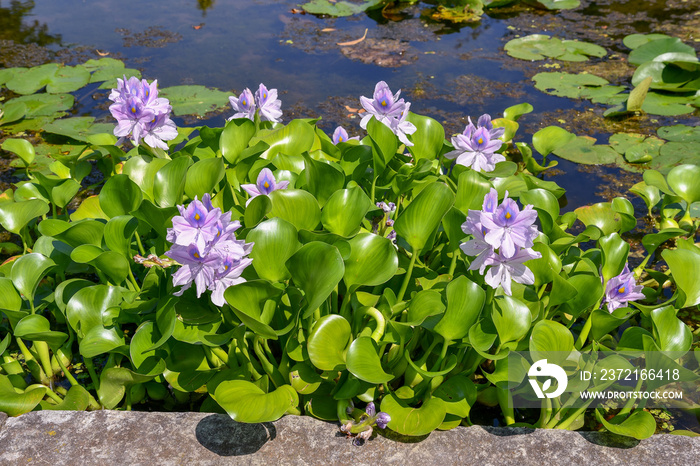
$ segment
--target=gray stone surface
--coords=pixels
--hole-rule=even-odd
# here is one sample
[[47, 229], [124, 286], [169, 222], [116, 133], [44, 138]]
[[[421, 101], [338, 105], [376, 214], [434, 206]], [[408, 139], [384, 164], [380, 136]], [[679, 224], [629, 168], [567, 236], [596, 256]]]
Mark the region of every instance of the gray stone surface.
[[0, 411], [0, 430], [1, 430], [8, 416], [6, 416], [8, 415]]
[[41, 411], [7, 419], [0, 433], [0, 464], [96, 465], [263, 464], [342, 464], [346, 465], [419, 464], [529, 465], [650, 464], [691, 465], [700, 463], [700, 441], [690, 437], [659, 435], [640, 442], [613, 436], [609, 434], [515, 428], [462, 427], [445, 432], [438, 432], [404, 443], [378, 436], [358, 448], [338, 431], [337, 425], [303, 417], [286, 416], [277, 422], [251, 425], [236, 423], [225, 415], [197, 413], [156, 413], [107, 411], [85, 412]]

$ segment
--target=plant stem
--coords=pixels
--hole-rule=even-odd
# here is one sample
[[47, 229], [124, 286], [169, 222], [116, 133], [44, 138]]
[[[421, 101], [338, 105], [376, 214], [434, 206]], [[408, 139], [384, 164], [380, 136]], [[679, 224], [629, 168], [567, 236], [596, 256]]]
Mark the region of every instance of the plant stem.
[[137, 291], [140, 293], [141, 289], [136, 280], [134, 276], [130, 266], [128, 268], [128, 272], [130, 281], [136, 290]]
[[453, 277], [455, 269], [456, 269], [457, 262], [459, 255], [459, 249], [458, 249], [453, 252], [453, 255], [451, 263], [449, 268], [448, 275], [451, 277]]
[[52, 366], [51, 361], [48, 344], [43, 341], [35, 341], [33, 345], [39, 357], [42, 366], [45, 372], [49, 379], [53, 378], [54, 374]]
[[97, 391], [99, 390], [100, 384], [99, 378], [97, 375], [91, 358], [84, 358], [84, 363], [89, 373], [95, 389]]
[[375, 195], [376, 183], [378, 176], [377, 177], [373, 176], [373, 181], [371, 187], [371, 205], [374, 206], [375, 206]]
[[592, 311], [591, 311], [577, 340], [575, 346], [577, 350], [581, 349], [587, 340], [592, 326]]
[[407, 269], [405, 277], [397, 297], [397, 302], [402, 301], [410, 280], [415, 263], [417, 255], [418, 254], [414, 252], [411, 257], [408, 269]]
[[140, 235], [137, 233], [135, 236], [138, 247], [141, 255], [145, 257], [146, 256], [146, 252], [140, 238]]

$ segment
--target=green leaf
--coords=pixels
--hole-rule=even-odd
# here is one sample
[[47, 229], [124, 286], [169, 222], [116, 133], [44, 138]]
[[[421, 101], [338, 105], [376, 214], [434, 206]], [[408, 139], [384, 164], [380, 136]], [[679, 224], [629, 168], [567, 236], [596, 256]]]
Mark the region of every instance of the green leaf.
[[50, 269], [56, 265], [52, 260], [38, 253], [32, 253], [23, 256], [16, 260], [13, 264], [11, 272], [11, 277], [14, 285], [24, 298], [33, 303], [34, 299], [34, 295], [40, 282]]
[[621, 273], [624, 267], [627, 263], [630, 245], [625, 241], [616, 233], [611, 234], [600, 238], [599, 241], [603, 255], [603, 264], [601, 272], [603, 277], [606, 282]]
[[256, 333], [266, 338], [277, 339], [277, 333], [268, 325], [273, 316], [268, 314], [267, 309], [274, 310], [281, 295], [282, 291], [272, 285], [271, 283], [264, 280], [251, 280], [227, 288], [223, 295], [234, 310], [237, 317], [249, 328]]
[[169, 100], [173, 112], [176, 116], [193, 115], [204, 116], [206, 113], [219, 110], [228, 107], [229, 103], [228, 99], [229, 93], [199, 85], [184, 85], [159, 89], [159, 95]]
[[646, 44], [651, 41], [660, 39], [671, 38], [670, 36], [663, 34], [633, 34], [626, 36], [623, 40], [624, 45], [631, 49], [635, 49], [642, 45]]
[[130, 215], [123, 215], [114, 217], [108, 221], [104, 228], [104, 240], [106, 245], [109, 249], [122, 255], [131, 261], [132, 256], [130, 247], [132, 237], [138, 226], [138, 220]]
[[652, 414], [646, 411], [640, 410], [636, 411], [625, 420], [615, 424], [607, 421], [600, 411], [596, 409], [595, 413], [598, 420], [609, 432], [620, 435], [634, 438], [638, 440], [642, 440], [651, 437], [654, 433], [656, 429], [656, 422]]
[[35, 199], [22, 202], [6, 202], [0, 203], [0, 223], [6, 230], [19, 235], [21, 230], [30, 222], [36, 218], [46, 214], [50, 210], [48, 204], [42, 200], [38, 199]]
[[20, 393], [16, 391], [8, 377], [4, 375], [0, 375], [0, 412], [3, 412], [13, 417], [32, 411], [40, 402], [44, 398], [46, 391], [46, 387], [39, 387]]
[[588, 309], [592, 308], [602, 296], [604, 292], [603, 286], [601, 282], [600, 277], [592, 275], [581, 274], [570, 276], [567, 282], [578, 292], [562, 305], [562, 311], [566, 312], [576, 317]]
[[238, 422], [252, 423], [271, 422], [280, 418], [289, 410], [296, 407], [299, 401], [297, 392], [289, 385], [282, 385], [272, 392], [267, 394], [256, 385], [248, 381], [240, 380], [227, 380], [222, 382], [217, 386], [213, 397], [220, 406], [224, 408], [231, 418]]
[[231, 164], [235, 164], [243, 151], [247, 148], [250, 141], [256, 132], [255, 125], [252, 121], [246, 118], [238, 118], [227, 122], [220, 137], [220, 145], [223, 157]]
[[328, 198], [332, 196], [335, 192], [343, 188], [345, 181], [345, 176], [341, 169], [337, 168], [329, 163], [312, 159], [308, 152], [304, 152], [303, 155], [305, 163], [305, 169], [304, 171], [308, 190], [318, 201], [321, 207], [324, 205]]
[[51, 94], [59, 94], [73, 92], [87, 85], [90, 79], [90, 74], [87, 69], [80, 65], [68, 66], [60, 67], [51, 78], [46, 88], [47, 92]]
[[687, 249], [683, 250], [679, 249], [665, 249], [661, 254], [663, 258], [668, 264], [677, 287], [682, 291], [685, 296], [685, 301], [677, 303], [683, 307], [688, 307], [700, 304], [700, 281], [696, 278], [700, 276], [700, 251], [693, 249]]
[[55, 74], [60, 65], [53, 63], [50, 63], [26, 69], [16, 69], [12, 76], [5, 84], [8, 89], [18, 94], [33, 94], [44, 87], [51, 82], [51, 79]]
[[339, 190], [333, 193], [325, 204], [321, 216], [321, 221], [324, 227], [332, 233], [345, 237], [349, 237], [357, 233], [366, 214], [372, 206], [369, 198], [358, 185], [352, 188]]
[[302, 8], [309, 13], [314, 14], [322, 14], [339, 17], [348, 16], [360, 13], [374, 7], [382, 4], [384, 0], [365, 0], [361, 3], [355, 3], [343, 0], [332, 2], [328, 0], [310, 0], [303, 4]]
[[123, 299], [123, 293], [120, 288], [111, 286], [101, 285], [90, 286], [79, 290], [71, 297], [66, 306], [66, 317], [71, 326], [77, 333], [80, 338], [83, 338], [88, 331], [94, 327], [103, 327], [103, 320], [102, 316], [108, 309], [112, 308], [119, 307]]
[[272, 202], [272, 209], [269, 215], [271, 217], [279, 217], [294, 225], [297, 230], [314, 230], [321, 220], [321, 211], [318, 203], [314, 196], [307, 191], [292, 189], [284, 189], [271, 192], [269, 197]]
[[26, 118], [33, 118], [41, 116], [50, 116], [59, 117], [65, 114], [61, 112], [66, 111], [73, 107], [75, 99], [71, 94], [45, 94], [28, 95], [14, 98], [10, 101], [14, 104], [23, 104], [26, 108]]
[[674, 307], [669, 305], [656, 309], [651, 312], [651, 318], [653, 323], [655, 339], [661, 351], [667, 352], [672, 358], [677, 359], [689, 351], [693, 342], [693, 336], [689, 327], [676, 316], [677, 311]]
[[393, 379], [393, 375], [387, 373], [383, 370], [375, 341], [371, 337], [364, 336], [358, 338], [352, 342], [347, 352], [346, 359], [347, 370], [361, 380], [375, 384], [379, 384], [388, 382]]
[[0, 125], [2, 125], [20, 120], [25, 117], [27, 112], [27, 108], [25, 104], [21, 102], [17, 102], [13, 100], [1, 106], [0, 107]]
[[71, 117], [69, 118], [63, 118], [43, 125], [42, 129], [46, 132], [63, 136], [79, 141], [85, 142], [89, 142], [89, 137], [96, 134], [105, 133], [113, 133], [114, 125], [110, 123], [94, 123], [95, 117]]
[[186, 180], [186, 174], [192, 161], [189, 157], [180, 157], [173, 160], [159, 169], [155, 176], [153, 187], [154, 199], [160, 207], [172, 207], [182, 204], [182, 196], [185, 188]]
[[700, 201], [700, 183], [697, 181], [700, 180], [700, 166], [696, 165], [685, 164], [674, 167], [670, 170], [667, 176], [667, 181], [669, 186], [677, 196], [681, 197], [689, 206], [694, 202]]
[[383, 398], [381, 404], [381, 411], [386, 412], [392, 420], [387, 424], [390, 429], [402, 435], [415, 436], [427, 435], [438, 427], [443, 421], [447, 412], [447, 408], [446, 404], [442, 399], [435, 397], [427, 399], [420, 408], [411, 407], [406, 401], [401, 399], [394, 393], [389, 393]]
[[68, 335], [62, 332], [52, 331], [50, 327], [50, 322], [43, 316], [36, 314], [32, 314], [21, 319], [16, 325], [14, 329], [14, 336], [31, 341], [42, 341], [47, 343], [51, 348], [58, 348], [68, 339]]
[[634, 48], [634, 49], [629, 55], [628, 62], [639, 66], [646, 62], [652, 61], [657, 57], [663, 54], [670, 53], [680, 53], [695, 56], [695, 49], [691, 46], [684, 44], [679, 38], [660, 38]]
[[345, 272], [343, 279], [350, 294], [360, 286], [375, 286], [383, 284], [392, 278], [398, 269], [398, 258], [395, 247], [389, 239], [370, 233], [362, 233], [349, 240], [350, 248], [350, 256], [344, 260]]
[[484, 199], [491, 189], [491, 184], [477, 172], [473, 170], [466, 170], [459, 175], [457, 193], [455, 199], [454, 206], [464, 213], [470, 210], [480, 210], [483, 204]]
[[569, 329], [560, 323], [549, 320], [544, 320], [537, 323], [534, 327], [530, 336], [529, 349], [532, 353], [533, 360], [548, 358], [550, 363], [558, 364], [560, 365], [564, 363], [569, 353], [574, 350], [574, 339]]
[[476, 403], [477, 395], [477, 389], [475, 384], [468, 378], [462, 375], [457, 375], [450, 378], [444, 382], [433, 392], [433, 396], [442, 400], [445, 402], [446, 410], [447, 414], [453, 414], [461, 418], [468, 417], [472, 406]]
[[335, 314], [331, 314], [322, 317], [315, 323], [313, 328], [308, 337], [307, 347], [310, 360], [315, 367], [321, 370], [328, 371], [342, 370], [345, 365], [346, 360], [345, 356], [347, 351], [348, 345], [352, 337], [350, 325], [346, 319], [339, 315]]
[[164, 366], [164, 359], [168, 356], [167, 352], [164, 348], [160, 348], [159, 344], [163, 336], [155, 322], [150, 320], [143, 323], [139, 326], [131, 339], [129, 346], [129, 353], [136, 372], [147, 375], [158, 375], [163, 372]]
[[111, 177], [106, 181], [99, 194], [100, 206], [101, 210], [111, 218], [128, 214], [138, 209], [143, 199], [142, 192], [138, 185], [131, 180], [127, 175], [119, 174]]
[[[310, 151], [316, 137], [314, 127], [307, 122], [296, 119], [291, 121], [288, 125], [263, 135], [258, 139], [259, 134], [251, 140], [250, 145], [252, 145], [260, 140], [268, 144], [269, 148], [263, 153], [261, 157], [268, 160], [272, 160], [279, 155], [283, 158], [286, 156], [300, 156], [303, 152]], [[278, 165], [276, 166], [281, 169], [287, 169]]]
[[28, 141], [24, 139], [14, 139], [10, 138], [4, 140], [1, 146], [3, 150], [14, 153], [21, 158], [25, 166], [29, 166], [35, 159], [35, 151], [33, 145]]
[[219, 183], [224, 178], [225, 172], [224, 161], [220, 158], [203, 159], [193, 164], [187, 171], [185, 186], [185, 193], [191, 200], [197, 196], [201, 199], [205, 193], [212, 193]]
[[244, 214], [244, 223], [247, 228], [252, 228], [259, 224], [264, 218], [267, 215], [272, 211], [272, 204], [270, 198], [266, 195], [259, 195], [250, 200], [250, 201], [246, 207]]
[[408, 115], [406, 119], [416, 126], [416, 131], [412, 136], [412, 141], [414, 145], [407, 148], [413, 157], [415, 164], [421, 159], [435, 160], [440, 153], [444, 143], [445, 135], [445, 131], [443, 127], [439, 122], [432, 118], [415, 114], [409, 111]]
[[286, 262], [301, 246], [297, 238], [297, 231], [292, 224], [280, 218], [272, 218], [261, 223], [247, 234], [246, 240], [255, 244], [250, 256], [253, 260], [253, 265], [259, 277], [271, 281], [282, 281], [289, 278], [290, 274], [286, 267]]
[[622, 159], [619, 153], [609, 146], [605, 145], [596, 145], [596, 139], [584, 136], [579, 136], [572, 140], [564, 146], [555, 149], [554, 154], [561, 158], [577, 163], [594, 165], [619, 163]]
[[501, 344], [512, 341], [517, 341], [524, 337], [529, 331], [532, 319], [532, 316], [528, 307], [518, 300], [508, 296], [499, 296], [493, 300], [495, 305], [492, 310], [491, 316], [501, 342]]
[[323, 242], [313, 241], [305, 245], [287, 260], [286, 267], [291, 273], [294, 284], [304, 291], [306, 302], [305, 318], [319, 307], [328, 297], [343, 277], [345, 268], [341, 255], [337, 248]]
[[585, 98], [586, 94], [602, 86], [606, 86], [610, 82], [600, 77], [586, 73], [575, 74], [559, 72], [544, 72], [536, 74], [532, 79], [535, 81], [535, 87], [545, 93], [562, 97], [579, 98]]
[[435, 326], [433, 330], [447, 341], [457, 341], [467, 336], [469, 330], [476, 322], [481, 312], [485, 301], [486, 293], [481, 287], [464, 276], [459, 276], [451, 281], [446, 288], [447, 304], [447, 308], [441, 319]]
[[604, 235], [609, 235], [619, 230], [621, 226], [621, 218], [619, 213], [615, 212], [612, 208], [612, 204], [605, 202], [582, 207], [575, 209], [576, 217], [587, 226], [594, 225], [602, 230]]
[[92, 358], [101, 354], [108, 353], [124, 345], [125, 343], [123, 336], [120, 336], [115, 328], [104, 328], [96, 326], [87, 331], [79, 346], [80, 353], [83, 357]]
[[103, 371], [100, 375], [100, 385], [97, 391], [100, 402], [106, 409], [114, 409], [122, 399], [127, 389], [136, 384], [143, 383], [152, 380], [155, 376], [149, 376], [136, 373], [128, 369], [120, 367], [111, 367]]
[[373, 177], [377, 177], [381, 175], [387, 165], [396, 154], [398, 147], [398, 139], [388, 126], [378, 121], [376, 118], [372, 117], [367, 125], [368, 138], [373, 152], [373, 160], [374, 172]]
[[454, 202], [454, 195], [448, 187], [441, 183], [434, 183], [429, 185], [419, 193], [417, 197], [406, 207], [396, 220], [394, 227], [395, 231], [410, 245], [414, 254], [418, 254], [425, 247], [428, 240], [440, 224], [442, 218], [449, 210]]
[[141, 155], [129, 158], [123, 166], [123, 174], [127, 175], [141, 190], [144, 195], [151, 200], [154, 200], [153, 190], [155, 175], [161, 168], [169, 163], [167, 159], [154, 158]]
[[576, 138], [575, 135], [557, 126], [549, 126], [536, 132], [533, 136], [533, 146], [539, 153], [545, 156], [564, 146]]
[[41, 403], [42, 410], [73, 411], [85, 411], [90, 403], [90, 394], [86, 389], [79, 385], [73, 385], [68, 391], [62, 402], [56, 405], [45, 403]]

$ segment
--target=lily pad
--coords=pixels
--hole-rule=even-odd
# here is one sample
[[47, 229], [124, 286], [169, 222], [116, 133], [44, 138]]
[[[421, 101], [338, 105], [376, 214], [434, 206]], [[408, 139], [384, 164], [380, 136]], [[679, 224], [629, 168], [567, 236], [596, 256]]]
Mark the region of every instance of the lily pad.
[[662, 39], [671, 38], [670, 36], [663, 34], [633, 34], [626, 36], [623, 40], [624, 45], [631, 49], [635, 49], [650, 42], [655, 40]]
[[548, 94], [564, 97], [579, 98], [584, 97], [585, 94], [592, 89], [607, 85], [608, 81], [595, 75], [587, 73], [582, 73], [576, 74], [560, 72], [544, 72], [536, 74], [532, 79], [535, 81], [535, 87], [540, 90]]
[[44, 126], [43, 131], [64, 136], [80, 141], [88, 142], [88, 136], [101, 133], [112, 133], [115, 125], [106, 123], [94, 123], [95, 117], [72, 117], [53, 121]]
[[606, 55], [606, 50], [598, 45], [574, 40], [561, 40], [557, 38], [539, 34], [531, 35], [511, 40], [504, 47], [507, 53], [511, 56], [526, 60], [541, 60], [547, 57], [567, 61], [586, 61], [589, 56], [602, 57]]
[[577, 163], [593, 165], [602, 164], [614, 164], [620, 162], [622, 158], [614, 149], [607, 145], [595, 145], [597, 139], [585, 136], [579, 136], [567, 144], [554, 150], [553, 153], [562, 158]]
[[62, 116], [64, 113], [59, 113], [70, 109], [74, 104], [74, 97], [69, 94], [36, 94], [18, 97], [11, 100], [14, 103], [23, 103], [27, 108], [26, 118], [33, 118], [39, 116]]
[[186, 85], [184, 86], [176, 86], [160, 89], [159, 96], [169, 99], [173, 112], [176, 116], [189, 115], [196, 115], [203, 116], [208, 112], [220, 110], [230, 105], [228, 99], [230, 93], [224, 92], [199, 85]]
[[302, 7], [306, 12], [314, 14], [321, 14], [339, 17], [344, 16], [349, 16], [361, 13], [373, 7], [380, 6], [385, 0], [367, 0], [361, 3], [357, 3], [345, 1], [312, 0], [302, 5]]
[[657, 130], [657, 134], [659, 137], [669, 141], [680, 142], [700, 142], [700, 126], [673, 125], [675, 126], [667, 126], [661, 127]]
[[658, 56], [667, 53], [679, 53], [695, 55], [695, 49], [691, 46], [684, 44], [680, 39], [673, 37], [661, 38], [646, 43], [635, 48], [630, 54], [628, 60], [630, 64], [640, 65], [646, 62], [651, 61]]

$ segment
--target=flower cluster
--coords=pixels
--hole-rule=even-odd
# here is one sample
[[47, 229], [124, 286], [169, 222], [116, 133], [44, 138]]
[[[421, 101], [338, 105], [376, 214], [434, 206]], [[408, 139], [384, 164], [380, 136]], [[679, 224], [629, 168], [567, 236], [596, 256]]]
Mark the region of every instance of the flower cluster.
[[373, 117], [387, 126], [394, 132], [401, 142], [407, 146], [413, 146], [413, 143], [406, 136], [412, 134], [416, 131], [416, 126], [406, 120], [411, 104], [404, 101], [404, 99], [399, 99], [400, 90], [395, 94], [392, 93], [386, 82], [381, 81], [376, 84], [372, 100], [361, 95], [360, 100], [361, 104], [367, 113], [362, 119], [360, 125], [365, 130], [369, 121]]
[[167, 99], [158, 97], [157, 79], [150, 84], [145, 79], [141, 80], [135, 77], [127, 79], [124, 75], [124, 79], [117, 79], [117, 88], [111, 91], [109, 98], [113, 103], [109, 108], [112, 115], [117, 121], [117, 126], [114, 130], [114, 134], [122, 140], [129, 137], [137, 146], [142, 138], [149, 146], [167, 150], [168, 146], [164, 141], [175, 139], [178, 134], [176, 125], [169, 117], [172, 108]]
[[461, 165], [472, 168], [476, 171], [484, 171], [488, 172], [494, 170], [496, 163], [506, 160], [504, 155], [494, 153], [501, 148], [502, 143], [499, 139], [505, 132], [505, 128], [494, 128], [489, 115], [485, 114], [479, 118], [476, 127], [469, 117], [469, 125], [466, 126], [463, 133], [452, 137], [451, 141], [456, 150], [446, 153], [445, 157], [449, 159], [456, 159], [455, 163]]
[[334, 145], [337, 145], [338, 143], [345, 142], [352, 139], [359, 140], [359, 136], [349, 137], [347, 132], [342, 126], [338, 126], [335, 130], [332, 136], [332, 141]]
[[494, 289], [501, 285], [507, 295], [511, 295], [511, 280], [524, 284], [534, 284], [534, 275], [523, 263], [529, 260], [540, 258], [541, 254], [531, 249], [534, 239], [540, 234], [534, 224], [537, 214], [529, 204], [521, 211], [515, 201], [509, 198], [506, 190], [504, 201], [498, 206], [498, 193], [493, 187], [485, 197], [481, 211], [470, 210], [466, 222], [461, 226], [464, 232], [474, 237], [460, 246], [465, 255], [475, 257], [468, 269], [478, 271], [483, 275], [486, 267], [491, 266], [485, 276], [485, 281]]
[[630, 271], [628, 265], [625, 264], [623, 271], [617, 276], [610, 279], [606, 285], [605, 295], [603, 303], [607, 303], [607, 310], [611, 313], [618, 308], [626, 306], [628, 302], [646, 298], [641, 292], [644, 286], [637, 285], [634, 277], [634, 273]]
[[281, 107], [281, 100], [277, 99], [278, 94], [277, 89], [267, 89], [265, 85], [261, 83], [254, 97], [251, 91], [247, 88], [242, 92], [238, 98], [231, 96], [229, 98], [230, 103], [235, 113], [229, 120], [237, 118], [247, 118], [254, 121], [256, 110], [259, 110], [259, 116], [262, 121], [270, 121], [276, 123], [281, 121], [282, 114]]
[[225, 302], [223, 295], [226, 288], [246, 281], [241, 276], [242, 272], [253, 260], [245, 256], [251, 252], [254, 243], [247, 243], [243, 240], [237, 240], [234, 233], [241, 226], [239, 221], [231, 221], [231, 212], [222, 213], [220, 209], [212, 206], [209, 194], [205, 194], [200, 202], [196, 197], [187, 207], [178, 206], [181, 215], [172, 218], [173, 228], [168, 229], [166, 239], [174, 245], [165, 254], [183, 266], [173, 276], [173, 286], [184, 286], [174, 295], [179, 296], [195, 283], [198, 298], [207, 289], [212, 291], [211, 301], [218, 306], [223, 306]]
[[340, 427], [341, 431], [351, 437], [354, 433], [356, 436], [354, 442], [361, 442], [369, 439], [373, 432], [373, 424], [381, 429], [385, 429], [391, 418], [387, 413], [383, 412], [377, 413], [374, 403], [369, 402], [364, 413], [351, 407], [348, 408], [349, 414], [360, 412], [359, 418], [354, 421], [350, 421]]
[[246, 207], [256, 197], [260, 195], [267, 195], [276, 190], [285, 189], [289, 186], [289, 181], [282, 181], [277, 183], [275, 178], [271, 170], [267, 168], [265, 168], [260, 171], [255, 184], [244, 184], [240, 186], [252, 196], [249, 199], [246, 203]]

